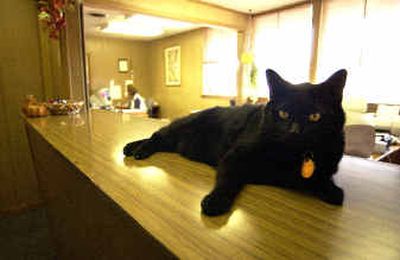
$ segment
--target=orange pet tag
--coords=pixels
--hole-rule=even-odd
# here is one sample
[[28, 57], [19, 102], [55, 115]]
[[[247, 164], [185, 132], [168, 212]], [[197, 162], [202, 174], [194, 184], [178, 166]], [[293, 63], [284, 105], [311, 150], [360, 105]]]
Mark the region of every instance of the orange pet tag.
[[313, 174], [315, 169], [315, 164], [312, 159], [308, 158], [305, 158], [302, 165], [301, 173], [302, 177], [307, 179], [308, 178], [312, 177]]

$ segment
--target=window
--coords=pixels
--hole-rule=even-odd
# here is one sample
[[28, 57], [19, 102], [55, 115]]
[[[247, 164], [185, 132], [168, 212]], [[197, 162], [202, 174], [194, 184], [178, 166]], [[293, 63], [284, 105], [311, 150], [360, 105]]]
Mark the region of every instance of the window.
[[328, 0], [323, 2], [321, 19], [319, 49], [317, 67], [317, 80], [322, 81], [329, 77], [334, 71], [344, 68], [348, 70], [349, 74], [347, 80], [345, 91], [346, 95], [350, 93], [350, 89], [355, 93], [360, 92], [362, 75], [361, 67], [363, 36], [363, 29], [364, 0], [336, 0], [332, 1]]
[[365, 44], [363, 52], [362, 63], [364, 75], [363, 86], [366, 100], [375, 103], [385, 103], [400, 104], [400, 36], [399, 32], [400, 18], [400, 0], [368, 0], [366, 8], [365, 33]]
[[216, 96], [237, 96], [237, 71], [238, 67], [237, 48], [238, 48], [237, 41], [237, 32], [233, 30], [225, 29], [208, 28], [206, 32], [206, 36], [203, 65], [203, 95]]
[[312, 34], [312, 10], [311, 5], [306, 4], [295, 8], [289, 9], [274, 13], [256, 17], [254, 28], [254, 60], [258, 73], [257, 72], [256, 91], [255, 96], [260, 97], [264, 97], [269, 95], [265, 74], [266, 69], [274, 69], [286, 79], [294, 83], [301, 83], [309, 80], [309, 76]]
[[349, 73], [345, 90], [345, 95], [359, 97], [371, 103], [400, 103], [400, 75], [399, 71], [400, 65], [400, 36], [397, 32], [397, 28], [400, 23], [400, 0], [327, 0], [323, 2], [317, 72], [317, 79], [321, 81], [325, 79], [337, 69], [346, 68]]
[[[325, 80], [336, 71], [343, 68], [347, 69], [349, 73], [345, 90], [345, 96], [361, 98], [367, 102], [374, 103], [400, 104], [400, 35], [397, 28], [400, 23], [400, 0], [323, 0], [322, 3], [317, 61], [316, 80], [320, 82]], [[290, 82], [297, 83], [308, 81], [309, 77], [312, 42], [312, 6], [306, 4], [300, 6], [261, 16], [256, 16], [254, 30], [254, 58], [256, 67], [258, 71], [256, 87], [253, 96], [268, 96], [268, 89], [264, 71], [268, 68], [274, 69]]]

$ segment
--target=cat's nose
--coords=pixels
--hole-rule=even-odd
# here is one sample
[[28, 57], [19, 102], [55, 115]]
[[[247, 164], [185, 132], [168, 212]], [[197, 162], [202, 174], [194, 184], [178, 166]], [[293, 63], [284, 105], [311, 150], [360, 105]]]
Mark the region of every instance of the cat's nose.
[[298, 123], [294, 122], [290, 125], [290, 127], [289, 132], [293, 134], [299, 134], [300, 132], [300, 125]]

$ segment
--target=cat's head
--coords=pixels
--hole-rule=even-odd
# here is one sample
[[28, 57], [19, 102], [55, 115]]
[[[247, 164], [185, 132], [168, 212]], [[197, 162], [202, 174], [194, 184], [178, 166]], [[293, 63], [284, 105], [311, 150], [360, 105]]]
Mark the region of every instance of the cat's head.
[[267, 70], [266, 75], [270, 92], [270, 102], [269, 107], [276, 124], [274, 124], [277, 131], [283, 137], [288, 138], [301, 136], [303, 138], [321, 135], [334, 132], [342, 131], [344, 120], [344, 114], [341, 103], [342, 99], [343, 89], [345, 85], [347, 74], [347, 70], [340, 70], [335, 73], [324, 82], [317, 84], [306, 83], [298, 84], [292, 84], [283, 79], [274, 70]]

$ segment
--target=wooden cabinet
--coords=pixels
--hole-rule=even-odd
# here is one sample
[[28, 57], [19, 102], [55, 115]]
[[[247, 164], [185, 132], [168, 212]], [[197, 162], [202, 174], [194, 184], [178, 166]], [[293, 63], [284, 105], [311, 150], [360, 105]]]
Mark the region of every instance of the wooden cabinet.
[[400, 145], [394, 145], [396, 146], [391, 146], [388, 150], [388, 151], [376, 158], [376, 160], [384, 162], [392, 163], [396, 164], [400, 164]]

